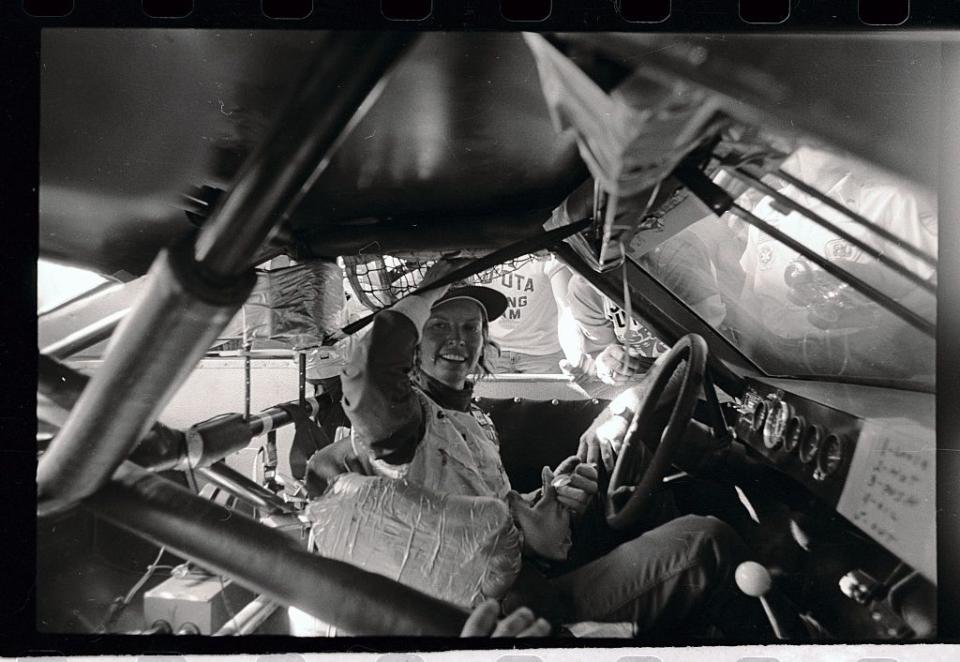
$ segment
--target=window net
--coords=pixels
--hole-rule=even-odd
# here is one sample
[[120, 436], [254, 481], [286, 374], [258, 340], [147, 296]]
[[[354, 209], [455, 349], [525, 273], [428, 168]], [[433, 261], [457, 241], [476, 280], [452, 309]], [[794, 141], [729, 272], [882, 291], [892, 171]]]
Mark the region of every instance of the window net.
[[[436, 259], [404, 258], [387, 255], [343, 256], [344, 272], [351, 288], [363, 305], [372, 310], [378, 310], [391, 305], [401, 298], [412, 292], [418, 287], [426, 272], [436, 261]], [[535, 257], [531, 255], [526, 255], [503, 263], [469, 278], [464, 284], [488, 284], [520, 268]]]

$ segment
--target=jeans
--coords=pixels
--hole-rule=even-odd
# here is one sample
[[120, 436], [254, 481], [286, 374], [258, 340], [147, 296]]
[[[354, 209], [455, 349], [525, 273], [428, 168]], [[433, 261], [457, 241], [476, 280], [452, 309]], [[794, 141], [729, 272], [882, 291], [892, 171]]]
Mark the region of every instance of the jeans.
[[[696, 636], [704, 637], [718, 629], [726, 639], [746, 641], [773, 640], [773, 635], [758, 599], [742, 595], [732, 578], [738, 564], [754, 556], [734, 528], [715, 517], [689, 514], [677, 518], [679, 510], [673, 490], [665, 490], [652, 500], [645, 518], [632, 531], [616, 532], [607, 527], [598, 507], [590, 510], [577, 528], [570, 561], [535, 570], [528, 559], [506, 607], [524, 604], [555, 623], [575, 623], [587, 621], [631, 624], [634, 636], [676, 642]], [[721, 504], [725, 519], [731, 504]]]
[[502, 350], [500, 356], [488, 360], [490, 368], [493, 373], [521, 373], [544, 374], [560, 374], [559, 362], [566, 357], [562, 351], [540, 356], [506, 350]]
[[733, 574], [738, 564], [749, 558], [749, 552], [732, 528], [713, 517], [688, 515], [664, 524], [618, 546], [610, 552], [571, 571], [547, 580], [553, 591], [565, 607], [562, 621], [568, 622], [591, 621], [632, 623], [635, 633], [670, 638], [673, 633], [705, 632], [712, 625], [728, 637], [749, 640], [768, 637], [759, 601], [741, 594], [733, 582]]

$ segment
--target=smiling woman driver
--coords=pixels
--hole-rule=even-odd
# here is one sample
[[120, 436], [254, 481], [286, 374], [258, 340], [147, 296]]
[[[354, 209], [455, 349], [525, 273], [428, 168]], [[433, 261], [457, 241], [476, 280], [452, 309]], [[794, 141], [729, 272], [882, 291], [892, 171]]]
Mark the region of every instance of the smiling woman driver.
[[[744, 614], [760, 609], [733, 587], [732, 572], [748, 551], [730, 527], [712, 517], [680, 517], [612, 548], [593, 548], [595, 540], [573, 538], [573, 545], [588, 548], [587, 562], [575, 568], [559, 565], [570, 549], [569, 522], [584, 517], [598, 490], [597, 469], [571, 456], [553, 470], [543, 468], [544, 490], [523, 497], [512, 491], [499, 452], [498, 436], [490, 420], [472, 401], [473, 385], [467, 377], [482, 368], [488, 324], [507, 308], [503, 295], [489, 288], [470, 286], [435, 290], [408, 296], [375, 317], [369, 333], [360, 341], [343, 372], [343, 406], [352, 423], [351, 447], [345, 456], [324, 460], [322, 450], [310, 462], [317, 468], [324, 466], [405, 480], [438, 495], [494, 497], [507, 501], [519, 528], [534, 539], [525, 541], [523, 569], [503, 605], [526, 605], [555, 622], [602, 621], [629, 622], [634, 632], [658, 632], [692, 620], [717, 626], [729, 636], [764, 636]], [[447, 274], [457, 265], [442, 260], [427, 273], [425, 284]]]
[[[355, 350], [343, 372], [344, 408], [352, 423], [352, 446], [360, 461], [381, 475], [406, 479], [439, 494], [506, 497], [511, 489], [500, 458], [498, 436], [489, 418], [472, 403], [473, 385], [467, 377], [481, 369], [489, 322], [501, 315], [508, 305], [503, 295], [487, 287], [468, 286], [438, 289], [405, 298], [377, 315], [368, 334]], [[557, 470], [570, 475], [570, 482], [556, 491], [559, 502], [578, 513], [584, 510], [597, 489], [595, 468], [570, 457]], [[431, 268], [423, 282], [429, 283], [454, 269], [455, 263], [443, 261]]]

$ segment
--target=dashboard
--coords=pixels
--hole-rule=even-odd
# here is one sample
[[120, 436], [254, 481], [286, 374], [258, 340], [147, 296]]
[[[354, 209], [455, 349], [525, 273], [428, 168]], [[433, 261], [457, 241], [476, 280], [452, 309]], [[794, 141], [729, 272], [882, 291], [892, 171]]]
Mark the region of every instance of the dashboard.
[[762, 456], [769, 464], [798, 483], [856, 527], [935, 584], [936, 580], [935, 546], [927, 544], [936, 537], [935, 402], [934, 394], [839, 383], [794, 380], [748, 378], [746, 391], [739, 404], [735, 429], [736, 437]]
[[783, 389], [777, 385], [751, 380], [740, 405], [735, 429], [737, 437], [765, 457], [770, 463], [802, 484], [812, 493], [831, 506], [836, 507], [843, 489], [863, 422], [861, 418], [847, 412]]

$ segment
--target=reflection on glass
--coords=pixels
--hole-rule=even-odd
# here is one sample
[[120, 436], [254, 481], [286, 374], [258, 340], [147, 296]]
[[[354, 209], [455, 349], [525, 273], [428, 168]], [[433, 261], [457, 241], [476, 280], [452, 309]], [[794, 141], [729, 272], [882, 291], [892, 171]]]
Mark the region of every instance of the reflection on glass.
[[[819, 376], [844, 379], [883, 379], [889, 382], [933, 387], [935, 366], [935, 340], [768, 235], [729, 214], [718, 219], [711, 214], [661, 245], [658, 256], [644, 261], [653, 274], [770, 375]], [[931, 285], [936, 283], [936, 269], [902, 248], [905, 242], [934, 257], [937, 253], [936, 197], [857, 161], [803, 146], [784, 162], [782, 169], [893, 234], [899, 241], [887, 241], [816, 198], [807, 195], [773, 174], [762, 180], [794, 201], [876, 249]], [[929, 321], [936, 320], [936, 296], [877, 260], [847, 240], [753, 188], [740, 196], [737, 204]], [[711, 319], [696, 307], [715, 294], [723, 309], [722, 319]], [[669, 276], [679, 270], [686, 274], [682, 279]]]

